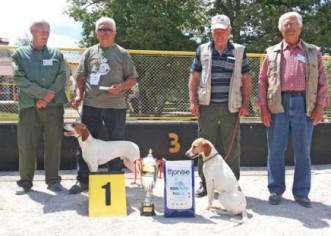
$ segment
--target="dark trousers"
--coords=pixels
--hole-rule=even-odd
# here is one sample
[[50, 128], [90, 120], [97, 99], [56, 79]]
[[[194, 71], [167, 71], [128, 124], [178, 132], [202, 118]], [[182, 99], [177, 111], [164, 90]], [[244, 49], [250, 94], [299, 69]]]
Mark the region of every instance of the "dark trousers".
[[[88, 106], [83, 106], [82, 113], [82, 123], [86, 125], [90, 133], [95, 138], [106, 140], [123, 140], [125, 137], [126, 109], [112, 109], [110, 108], [106, 109], [96, 108]], [[87, 165], [82, 156], [82, 152], [80, 148], [77, 151], [77, 159], [78, 171], [77, 180], [82, 183], [88, 184], [88, 180], [89, 170]], [[120, 171], [122, 167], [122, 162], [120, 158], [116, 158], [108, 163], [108, 170], [113, 171]], [[107, 132], [106, 137], [100, 137], [100, 131], [103, 126], [106, 126]]]
[[[64, 110], [63, 106], [57, 106], [55, 107], [47, 107], [42, 109], [30, 108], [20, 110], [19, 114], [18, 131], [17, 135], [19, 154], [19, 165], [20, 179], [17, 183], [19, 186], [31, 188], [33, 180], [36, 161], [39, 149], [44, 149], [44, 158], [45, 180], [46, 184], [57, 182], [61, 180], [59, 173], [63, 132], [63, 118]], [[44, 147], [40, 146], [44, 143]]]
[[[210, 141], [215, 147], [221, 155], [225, 158], [228, 153], [229, 155], [226, 161], [229, 166], [238, 180], [239, 180], [240, 176], [240, 127], [238, 117], [238, 113], [230, 113], [228, 109], [228, 104], [218, 104], [212, 103], [208, 106], [200, 106], [200, 115], [198, 121], [198, 136], [206, 139]], [[201, 182], [204, 188], [206, 185], [205, 178], [203, 172], [203, 164], [202, 157], [199, 157], [198, 162], [198, 173], [201, 179]], [[221, 147], [216, 144], [221, 144]]]

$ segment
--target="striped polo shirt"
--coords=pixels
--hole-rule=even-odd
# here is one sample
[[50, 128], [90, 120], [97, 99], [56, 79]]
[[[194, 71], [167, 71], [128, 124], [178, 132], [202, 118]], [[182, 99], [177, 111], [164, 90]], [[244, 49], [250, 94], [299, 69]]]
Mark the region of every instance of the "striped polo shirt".
[[[233, 50], [234, 52], [234, 46], [229, 40], [226, 50], [224, 50], [222, 54], [215, 50], [214, 42], [211, 43], [212, 51], [212, 59], [211, 82], [211, 102], [218, 103], [223, 103], [228, 102], [230, 83], [231, 76], [234, 70], [234, 66], [235, 60]], [[193, 63], [191, 67], [191, 72], [202, 72], [202, 67], [200, 59], [201, 51], [201, 47], [199, 46], [196, 51], [196, 54]], [[250, 73], [250, 68], [245, 51], [243, 57], [242, 70], [242, 74]]]

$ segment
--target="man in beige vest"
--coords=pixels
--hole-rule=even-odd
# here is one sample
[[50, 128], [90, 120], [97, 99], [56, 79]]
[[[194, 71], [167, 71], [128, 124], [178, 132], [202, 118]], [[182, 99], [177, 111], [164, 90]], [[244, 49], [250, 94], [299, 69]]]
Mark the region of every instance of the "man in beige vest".
[[311, 208], [311, 202], [308, 197], [311, 186], [311, 159], [310, 154], [313, 126], [322, 121], [324, 108], [328, 103], [328, 82], [319, 48], [300, 39], [300, 34], [303, 28], [301, 15], [296, 12], [289, 12], [284, 14], [280, 17], [278, 27], [283, 37], [282, 42], [267, 49], [267, 55], [265, 59], [260, 73], [258, 93], [258, 103], [261, 109], [261, 120], [267, 128], [268, 156], [268, 188], [270, 193], [269, 202], [272, 205], [278, 205], [281, 201], [282, 195], [285, 191], [285, 169], [284, 156], [288, 143], [289, 138], [291, 138], [294, 155], [295, 170], [292, 191], [295, 200], [301, 205], [308, 208]]
[[[197, 48], [196, 53], [191, 69], [189, 84], [190, 110], [193, 115], [198, 117], [198, 136], [207, 139], [213, 143], [219, 151], [223, 150], [223, 154], [226, 161], [234, 173], [238, 180], [240, 176], [240, 131], [239, 116], [244, 116], [248, 114], [249, 101], [251, 89], [251, 82], [250, 69], [243, 45], [237, 44], [230, 41], [231, 27], [230, 19], [224, 15], [215, 15], [211, 21], [212, 41], [201, 45]], [[206, 195], [206, 184], [202, 169], [202, 159], [198, 158], [198, 170], [201, 181], [201, 185], [195, 194], [198, 198]], [[221, 148], [215, 145], [220, 142], [223, 144]]]

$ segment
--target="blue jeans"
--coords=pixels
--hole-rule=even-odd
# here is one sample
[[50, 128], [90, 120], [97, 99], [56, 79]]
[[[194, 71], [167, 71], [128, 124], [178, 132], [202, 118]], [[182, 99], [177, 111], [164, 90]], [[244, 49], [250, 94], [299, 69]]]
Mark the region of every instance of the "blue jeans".
[[[112, 109], [110, 108], [106, 109], [96, 108], [88, 106], [83, 106], [82, 113], [82, 123], [86, 125], [91, 134], [95, 138], [100, 138], [99, 135], [100, 129], [104, 124], [107, 129], [107, 140], [123, 140], [125, 137], [126, 110], [127, 109]], [[77, 152], [77, 159], [78, 171], [77, 180], [81, 183], [89, 184], [88, 183], [89, 169], [82, 156], [82, 152], [80, 147]], [[114, 171], [120, 171], [122, 166], [122, 162], [119, 157], [107, 163], [108, 165], [108, 169]]]
[[311, 161], [310, 154], [313, 129], [313, 124], [312, 119], [306, 116], [305, 111], [305, 95], [282, 94], [282, 103], [285, 111], [282, 113], [272, 114], [272, 119], [271, 126], [267, 130], [268, 154], [268, 188], [271, 193], [283, 194], [285, 190], [285, 164], [284, 155], [288, 144], [289, 136], [291, 139], [294, 156], [294, 163], [295, 167], [294, 172], [294, 177], [292, 189], [293, 195], [300, 196], [308, 196], [311, 186]]

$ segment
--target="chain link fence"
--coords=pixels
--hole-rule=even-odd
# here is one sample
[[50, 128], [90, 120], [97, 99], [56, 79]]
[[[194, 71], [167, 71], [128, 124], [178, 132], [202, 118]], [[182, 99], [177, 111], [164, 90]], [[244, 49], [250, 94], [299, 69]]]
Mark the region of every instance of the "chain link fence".
[[[194, 120], [189, 111], [188, 82], [190, 67], [193, 60], [194, 52], [162, 51], [129, 50], [141, 80], [133, 89], [127, 92], [128, 119], [145, 120]], [[11, 56], [17, 47], [4, 46], [0, 46], [0, 120], [4, 121], [11, 120], [17, 120], [18, 109], [17, 108], [17, 91], [12, 79]], [[253, 85], [248, 118], [254, 119], [258, 119], [259, 115], [259, 110], [256, 104], [257, 96], [258, 77], [264, 54], [258, 54], [248, 53], [249, 61], [252, 71], [252, 81]], [[85, 49], [64, 48], [60, 48], [69, 64], [68, 73], [73, 74], [77, 67], [81, 55]], [[78, 119], [80, 113], [70, 108], [70, 104], [66, 104], [65, 115], [65, 119]], [[71, 74], [67, 89], [67, 98], [72, 99], [74, 95], [74, 80]], [[331, 80], [331, 56], [323, 57], [326, 69]], [[331, 109], [329, 105], [326, 111], [326, 117], [331, 117]], [[329, 83], [329, 96], [331, 96], [331, 83]]]

